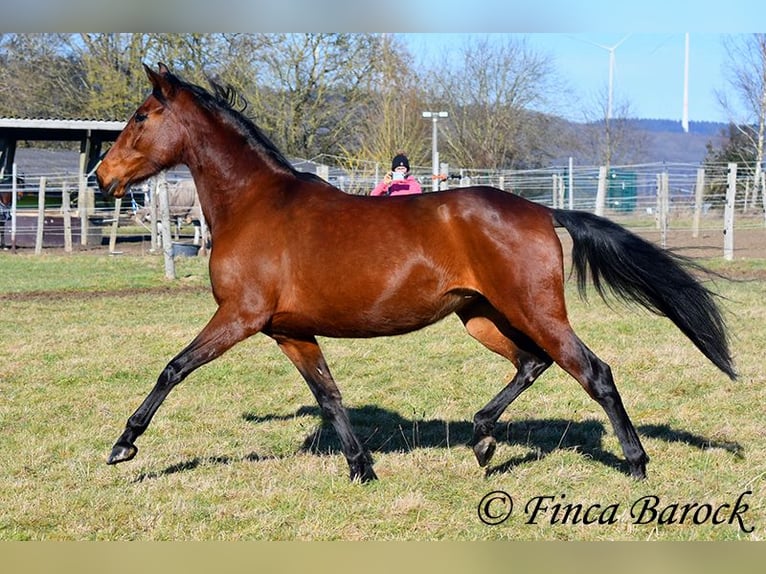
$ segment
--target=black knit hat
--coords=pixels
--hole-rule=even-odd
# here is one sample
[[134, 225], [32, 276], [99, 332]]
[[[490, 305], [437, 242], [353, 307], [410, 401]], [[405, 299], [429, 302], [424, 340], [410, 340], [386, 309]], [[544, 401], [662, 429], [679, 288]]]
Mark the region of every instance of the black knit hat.
[[392, 161], [392, 165], [391, 169], [394, 170], [400, 166], [404, 166], [409, 172], [410, 168], [408, 158], [403, 154], [399, 154], [394, 157]]

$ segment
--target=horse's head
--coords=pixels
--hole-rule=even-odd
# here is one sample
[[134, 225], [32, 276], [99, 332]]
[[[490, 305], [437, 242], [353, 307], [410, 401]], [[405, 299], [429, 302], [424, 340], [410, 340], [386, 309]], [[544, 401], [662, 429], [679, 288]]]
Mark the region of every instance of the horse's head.
[[179, 92], [179, 82], [169, 71], [164, 64], [160, 63], [157, 73], [144, 64], [145, 70], [153, 88], [151, 93], [135, 112], [96, 170], [96, 177], [103, 193], [121, 198], [125, 193], [127, 188], [181, 162], [181, 156], [184, 145], [184, 130], [173, 110], [173, 104]]

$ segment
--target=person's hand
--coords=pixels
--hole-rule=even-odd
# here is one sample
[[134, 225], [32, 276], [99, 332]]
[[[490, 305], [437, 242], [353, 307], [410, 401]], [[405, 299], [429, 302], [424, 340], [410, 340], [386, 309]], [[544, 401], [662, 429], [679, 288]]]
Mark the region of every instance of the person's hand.
[[388, 186], [392, 183], [393, 179], [393, 173], [391, 172], [387, 172], [384, 177], [384, 183]]

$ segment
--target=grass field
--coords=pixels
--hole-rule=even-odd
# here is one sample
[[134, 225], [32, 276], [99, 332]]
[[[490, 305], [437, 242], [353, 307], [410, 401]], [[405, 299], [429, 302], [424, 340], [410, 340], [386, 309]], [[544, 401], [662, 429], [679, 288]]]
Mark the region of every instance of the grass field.
[[[612, 367], [622, 397], [651, 459], [648, 481], [636, 482], [626, 475], [622, 452], [605, 414], [570, 377], [554, 366], [507, 410], [498, 431], [499, 445], [490, 471], [479, 468], [469, 447], [472, 416], [509, 380], [513, 367], [469, 338], [456, 318], [396, 339], [321, 340], [355, 427], [373, 452], [379, 481], [370, 485], [351, 484], [332, 429], [323, 425], [312, 396], [294, 368], [269, 339], [258, 335], [196, 372], [171, 393], [140, 442], [136, 459], [112, 468], [104, 463], [111, 446], [167, 361], [199, 331], [214, 310], [203, 259], [180, 259], [176, 282], [164, 281], [161, 257], [0, 254], [0, 337], [4, 352], [0, 377], [0, 540], [762, 540], [766, 535], [766, 411], [766, 368], [762, 364], [766, 342], [766, 260], [725, 263], [711, 261], [718, 271], [750, 280], [717, 283], [733, 335], [732, 343], [740, 379], [733, 383], [718, 371], [666, 320], [632, 308], [606, 306], [593, 295], [586, 305], [568, 285], [571, 320], [581, 338]], [[495, 490], [513, 497], [513, 514], [501, 524], [490, 526], [478, 519], [479, 501]], [[487, 503], [488, 519], [502, 515], [501, 499]]]

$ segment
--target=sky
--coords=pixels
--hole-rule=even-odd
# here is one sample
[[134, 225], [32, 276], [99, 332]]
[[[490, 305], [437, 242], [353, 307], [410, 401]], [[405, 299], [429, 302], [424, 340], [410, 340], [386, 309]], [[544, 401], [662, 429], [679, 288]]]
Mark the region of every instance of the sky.
[[[557, 75], [570, 87], [562, 96], [565, 118], [583, 121], [585, 113], [593, 114], [599, 100], [609, 91], [610, 48], [614, 48], [614, 73], [612, 82], [614, 111], [622, 104], [626, 104], [632, 117], [682, 121], [684, 106], [685, 32], [647, 33], [621, 33], [523, 33], [503, 34], [417, 33], [403, 35], [418, 62], [427, 63], [433, 58], [444, 57], [444, 50], [461, 46], [473, 36], [488, 37], [504, 42], [509, 37], [524, 39], [529, 47], [552, 60]], [[690, 121], [729, 121], [729, 116], [719, 103], [716, 91], [726, 90], [725, 66], [728, 58], [723, 42], [724, 33], [689, 33], [688, 117]]]
[[689, 114], [690, 121], [729, 121], [717, 102], [715, 91], [725, 85], [723, 66], [726, 56], [721, 40], [724, 35], [766, 31], [766, 2], [762, 0], [729, 0], [711, 5], [698, 0], [576, 0], [385, 0], [336, 0], [324, 3], [318, 0], [280, 0], [276, 2], [256, 2], [248, 0], [114, 0], [5, 0], [0, 31], [122, 32], [351, 32], [412, 33], [413, 51], [425, 58], [440, 43], [454, 42], [453, 34], [525, 34], [538, 49], [551, 55], [561, 76], [567, 81], [574, 109], [563, 115], [578, 120], [577, 104], [593, 99], [608, 86], [609, 52], [592, 44], [612, 46], [625, 39], [615, 51], [614, 101], [627, 103], [634, 117], [682, 120], [683, 107], [684, 33], [690, 33]]

